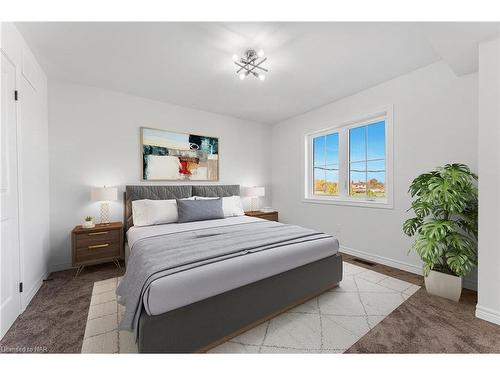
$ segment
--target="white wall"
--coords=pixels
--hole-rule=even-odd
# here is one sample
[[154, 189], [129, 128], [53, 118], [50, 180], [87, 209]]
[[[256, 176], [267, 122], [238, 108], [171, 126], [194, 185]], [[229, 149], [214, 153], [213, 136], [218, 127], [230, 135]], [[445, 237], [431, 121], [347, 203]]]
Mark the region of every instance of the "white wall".
[[25, 286], [22, 295], [22, 305], [24, 309], [41, 285], [42, 281], [47, 275], [47, 260], [49, 248], [49, 180], [48, 147], [47, 80], [45, 74], [37, 62], [21, 35], [12, 23], [2, 23], [2, 50], [14, 64], [16, 68], [16, 86], [19, 93], [19, 100], [17, 104], [18, 160], [19, 209], [21, 265], [21, 280]]
[[[49, 85], [49, 116], [51, 227], [51, 245], [50, 262], [52, 270], [70, 268], [70, 230], [81, 221], [86, 214], [98, 217], [99, 204], [90, 202], [90, 190], [92, 186], [105, 185], [119, 187], [119, 197], [126, 184], [141, 184], [141, 166], [139, 128], [143, 126], [175, 131], [196, 133], [219, 137], [220, 153], [220, 183], [247, 186], [270, 184], [270, 139], [271, 131], [269, 126], [137, 97], [107, 90], [51, 81]], [[123, 204], [119, 201], [111, 204], [112, 220], [123, 220]]]
[[[404, 220], [410, 216], [406, 211], [410, 205], [408, 187], [414, 177], [445, 163], [458, 162], [467, 164], [477, 172], [477, 73], [457, 78], [444, 62], [439, 62], [413, 72], [273, 126], [272, 166], [273, 204], [280, 212], [280, 218], [284, 221], [318, 229], [337, 236], [344, 251], [356, 255], [413, 272], [421, 272], [421, 262], [415, 254], [406, 255], [412, 241], [402, 233], [401, 227]], [[302, 202], [304, 151], [304, 134], [355, 119], [389, 105], [394, 105], [394, 209], [367, 208], [316, 204]]]
[[500, 115], [499, 111], [500, 105], [500, 41], [498, 39], [480, 44], [479, 51], [479, 184], [479, 245], [478, 302], [475, 315], [500, 325], [500, 201], [499, 197], [500, 183]]

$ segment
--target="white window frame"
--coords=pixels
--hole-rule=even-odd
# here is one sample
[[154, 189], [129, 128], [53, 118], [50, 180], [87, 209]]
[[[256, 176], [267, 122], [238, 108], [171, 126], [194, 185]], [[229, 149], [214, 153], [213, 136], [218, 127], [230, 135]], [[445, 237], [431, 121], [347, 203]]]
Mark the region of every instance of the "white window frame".
[[[370, 114], [362, 116], [357, 116], [356, 120], [343, 122], [335, 126], [309, 133], [305, 135], [305, 150], [304, 189], [303, 202], [307, 203], [324, 204], [330, 204], [367, 207], [393, 209], [393, 110], [392, 106], [387, 106], [381, 110], [371, 112]], [[364, 197], [353, 197], [349, 195], [349, 185], [350, 180], [349, 173], [349, 129], [368, 125], [383, 120], [385, 121], [385, 190], [386, 196], [382, 198]], [[339, 196], [313, 195], [314, 170], [313, 163], [313, 138], [329, 134], [339, 132]]]

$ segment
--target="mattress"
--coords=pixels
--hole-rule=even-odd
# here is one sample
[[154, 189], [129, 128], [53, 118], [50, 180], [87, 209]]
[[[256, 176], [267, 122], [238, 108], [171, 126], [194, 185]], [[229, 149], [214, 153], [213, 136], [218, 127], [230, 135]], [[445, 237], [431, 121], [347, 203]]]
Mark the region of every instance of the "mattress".
[[[153, 281], [145, 292], [143, 298], [143, 302], [146, 312], [150, 315], [158, 315], [225, 292], [301, 266], [336, 254], [338, 250], [338, 241], [332, 238], [326, 238], [318, 240], [283, 246], [260, 252], [251, 253], [244, 256], [226, 259], [162, 277]], [[244, 216], [221, 219], [186, 223], [179, 223], [142, 227], [131, 227], [127, 233], [128, 244], [133, 254], [134, 243], [142, 239], [164, 234], [248, 223], [263, 220], [256, 218]]]

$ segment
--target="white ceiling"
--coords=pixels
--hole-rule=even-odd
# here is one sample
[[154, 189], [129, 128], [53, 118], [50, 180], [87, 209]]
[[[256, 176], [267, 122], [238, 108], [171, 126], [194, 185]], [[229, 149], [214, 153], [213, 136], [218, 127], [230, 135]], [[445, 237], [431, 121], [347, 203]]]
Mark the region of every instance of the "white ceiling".
[[[111, 89], [149, 98], [264, 123], [275, 123], [375, 85], [442, 59], [446, 60], [458, 76], [477, 70], [477, 43], [498, 33], [498, 24], [487, 23], [258, 23], [16, 23], [48, 76], [52, 78]], [[265, 82], [254, 79], [238, 80], [232, 54], [242, 54], [248, 47], [263, 49], [268, 57], [269, 73]]]

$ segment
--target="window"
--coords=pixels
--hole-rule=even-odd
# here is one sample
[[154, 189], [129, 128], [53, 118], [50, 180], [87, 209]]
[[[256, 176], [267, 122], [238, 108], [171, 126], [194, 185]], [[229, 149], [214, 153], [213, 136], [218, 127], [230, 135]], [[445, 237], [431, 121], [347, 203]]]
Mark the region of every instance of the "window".
[[385, 197], [385, 121], [380, 121], [375, 123], [363, 126], [356, 127], [349, 129], [349, 192], [350, 196]]
[[391, 189], [392, 143], [392, 111], [387, 110], [374, 116], [367, 117], [363, 120], [332, 128], [308, 135], [306, 139], [306, 185], [305, 200], [317, 203], [333, 203], [355, 205], [365, 205], [391, 207], [392, 203]]
[[331, 134], [315, 137], [313, 143], [314, 153], [314, 160], [313, 164], [314, 170], [314, 180], [313, 185], [314, 194], [319, 195], [323, 195], [338, 196], [339, 190], [339, 168], [338, 153], [339, 133], [331, 133]]

